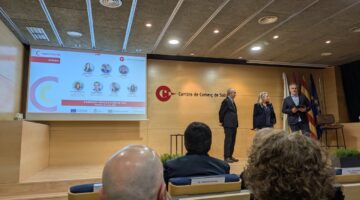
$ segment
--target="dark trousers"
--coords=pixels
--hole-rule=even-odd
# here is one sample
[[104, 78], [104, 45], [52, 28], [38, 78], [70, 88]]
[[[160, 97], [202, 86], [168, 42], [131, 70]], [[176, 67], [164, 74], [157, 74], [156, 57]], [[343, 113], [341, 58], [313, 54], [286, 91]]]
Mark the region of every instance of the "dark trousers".
[[231, 158], [233, 154], [236, 138], [237, 128], [232, 128], [224, 127], [225, 136], [224, 145], [224, 158]]
[[304, 121], [300, 122], [299, 122], [295, 124], [289, 124], [290, 128], [292, 132], [300, 131], [301, 129], [302, 133], [303, 134], [307, 136], [310, 136], [310, 131], [309, 127], [308, 122], [302, 122]]

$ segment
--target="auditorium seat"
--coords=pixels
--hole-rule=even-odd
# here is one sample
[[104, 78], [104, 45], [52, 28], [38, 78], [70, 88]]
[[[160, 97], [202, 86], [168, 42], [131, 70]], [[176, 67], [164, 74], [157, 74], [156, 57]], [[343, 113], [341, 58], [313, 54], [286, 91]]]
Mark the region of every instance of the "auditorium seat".
[[342, 190], [345, 196], [345, 199], [348, 200], [358, 200], [360, 196], [360, 183], [356, 183], [352, 184], [343, 184], [342, 186]]
[[101, 189], [102, 185], [101, 183], [92, 183], [90, 184], [84, 184], [72, 186], [69, 188], [68, 195], [68, 200], [100, 200], [99, 189]]
[[[169, 181], [168, 190], [170, 195], [173, 196], [187, 195], [202, 194], [216, 193], [221, 192], [240, 191], [241, 182], [238, 175], [232, 174], [225, 174], [223, 175], [208, 176], [200, 177], [185, 177], [171, 178]], [[206, 181], [207, 178], [209, 180], [214, 178], [224, 178], [225, 182], [220, 183], [216, 182]], [[203, 178], [206, 183], [196, 184], [191, 184], [193, 179], [198, 179]]]
[[228, 194], [204, 195], [196, 197], [188, 197], [180, 198], [177, 200], [250, 200], [250, 193], [248, 192], [237, 192], [239, 193]]
[[345, 175], [336, 175], [335, 178], [335, 183], [341, 184], [348, 183], [360, 183], [360, 174], [349, 174]]

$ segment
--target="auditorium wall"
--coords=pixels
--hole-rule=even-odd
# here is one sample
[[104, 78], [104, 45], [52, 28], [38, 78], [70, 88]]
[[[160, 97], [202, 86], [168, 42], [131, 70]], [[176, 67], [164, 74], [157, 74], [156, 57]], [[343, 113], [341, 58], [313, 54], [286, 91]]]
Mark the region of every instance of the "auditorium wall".
[[[320, 96], [326, 96], [325, 101], [327, 112], [339, 116], [335, 77], [335, 68], [319, 69], [274, 67], [262, 66], [208, 63], [156, 60], [148, 60], [148, 120], [139, 122], [102, 122], [98, 121], [80, 122], [49, 122], [50, 128], [50, 166], [69, 165], [82, 165], [87, 164], [94, 165], [103, 164], [110, 155], [124, 146], [130, 144], [145, 144], [155, 149], [159, 154], [168, 153], [170, 149], [170, 134], [183, 133], [187, 125], [193, 121], [201, 121], [209, 125], [213, 132], [213, 140], [210, 154], [222, 159], [224, 134], [223, 130], [218, 121], [218, 110], [228, 87], [234, 87], [237, 91], [236, 103], [238, 108], [239, 124], [238, 133], [235, 150], [235, 157], [243, 158], [247, 157], [247, 151], [251, 144], [254, 133], [252, 129], [252, 108], [257, 99], [258, 92], [268, 91], [274, 106], [277, 119], [276, 128], [282, 128], [281, 106], [283, 97], [283, 88], [282, 73], [287, 72], [289, 79], [295, 72], [306, 75], [313, 74], [319, 87], [320, 82], [324, 90], [318, 91]], [[170, 97], [165, 96], [167, 91], [173, 93]]]
[[16, 113], [20, 112], [21, 88], [24, 50], [23, 46], [0, 19], [0, 120], [12, 120]]

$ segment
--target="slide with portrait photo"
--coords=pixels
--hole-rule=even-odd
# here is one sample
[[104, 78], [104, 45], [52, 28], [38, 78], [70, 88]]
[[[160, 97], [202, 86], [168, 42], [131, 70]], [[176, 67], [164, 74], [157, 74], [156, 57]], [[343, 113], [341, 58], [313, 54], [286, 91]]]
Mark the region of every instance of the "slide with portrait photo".
[[27, 111], [29, 113], [98, 114], [146, 114], [146, 56], [121, 55], [92, 52], [71, 51], [65, 50], [51, 49], [31, 48]]

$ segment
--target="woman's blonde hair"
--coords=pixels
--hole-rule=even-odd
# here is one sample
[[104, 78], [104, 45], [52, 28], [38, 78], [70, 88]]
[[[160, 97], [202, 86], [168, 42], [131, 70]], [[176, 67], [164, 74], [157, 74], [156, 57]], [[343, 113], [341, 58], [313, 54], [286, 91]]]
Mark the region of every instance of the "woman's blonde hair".
[[262, 104], [263, 104], [263, 99], [266, 98], [264, 97], [268, 95], [268, 92], [262, 91], [264, 92], [260, 92], [259, 94], [257, 103]]

